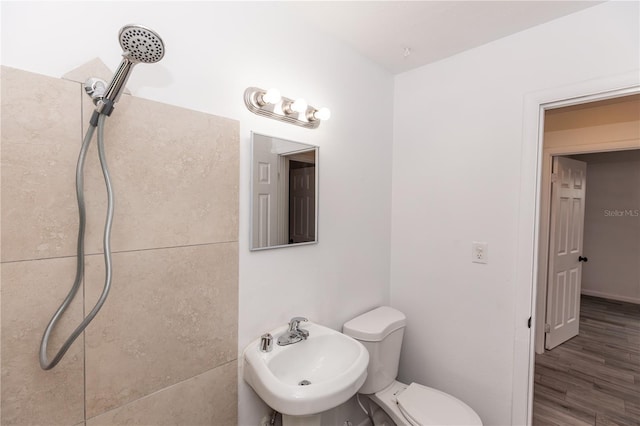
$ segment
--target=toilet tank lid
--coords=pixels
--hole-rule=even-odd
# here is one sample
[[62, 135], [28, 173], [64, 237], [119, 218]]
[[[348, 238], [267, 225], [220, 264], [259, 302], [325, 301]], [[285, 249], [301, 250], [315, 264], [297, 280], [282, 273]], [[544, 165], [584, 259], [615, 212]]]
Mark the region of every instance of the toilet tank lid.
[[380, 341], [386, 337], [392, 332], [406, 326], [406, 316], [401, 312], [393, 308], [386, 306], [382, 306], [367, 312], [349, 321], [343, 325], [343, 333], [356, 339], [364, 341]]

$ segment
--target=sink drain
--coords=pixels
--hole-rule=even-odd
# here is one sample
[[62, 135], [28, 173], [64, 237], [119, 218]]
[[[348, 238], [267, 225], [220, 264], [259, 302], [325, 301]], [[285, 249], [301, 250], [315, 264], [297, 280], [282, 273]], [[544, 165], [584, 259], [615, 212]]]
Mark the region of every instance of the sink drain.
[[308, 380], [303, 380], [298, 383], [299, 386], [306, 386], [311, 384], [312, 383]]

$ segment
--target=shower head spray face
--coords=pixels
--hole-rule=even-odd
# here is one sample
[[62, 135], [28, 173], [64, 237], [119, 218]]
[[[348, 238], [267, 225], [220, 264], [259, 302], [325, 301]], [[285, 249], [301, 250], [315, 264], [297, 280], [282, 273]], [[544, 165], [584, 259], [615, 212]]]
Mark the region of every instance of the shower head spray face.
[[95, 111], [109, 116], [113, 109], [113, 105], [118, 101], [133, 68], [138, 63], [154, 63], [159, 61], [163, 58], [165, 51], [164, 44], [159, 35], [150, 29], [140, 25], [126, 25], [119, 31], [119, 38], [120, 44], [123, 50], [123, 59], [119, 67], [106, 90], [103, 100]]
[[150, 29], [140, 25], [127, 25], [120, 30], [119, 35], [120, 44], [124, 52], [123, 55], [127, 57], [133, 62], [154, 63], [160, 61], [164, 55], [164, 44], [159, 35]]

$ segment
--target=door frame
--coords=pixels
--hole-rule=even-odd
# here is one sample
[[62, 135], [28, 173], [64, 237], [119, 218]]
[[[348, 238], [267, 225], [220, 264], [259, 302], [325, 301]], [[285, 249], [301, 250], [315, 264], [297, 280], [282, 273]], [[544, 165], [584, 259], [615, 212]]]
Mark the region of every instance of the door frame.
[[[565, 86], [525, 94], [523, 102], [523, 124], [520, 185], [517, 230], [515, 284], [515, 292], [516, 300], [514, 324], [514, 356], [512, 382], [512, 396], [511, 423], [515, 425], [532, 424], [536, 323], [541, 319], [536, 316], [536, 321], [529, 323], [536, 309], [536, 297], [538, 289], [540, 262], [546, 258], [538, 253], [542, 243], [540, 240], [542, 224], [542, 200], [551, 194], [543, 194], [542, 187], [543, 172], [542, 167], [546, 157], [551, 158], [551, 153], [543, 153], [544, 117], [545, 110], [597, 101], [640, 93], [640, 70], [636, 69], [624, 74], [611, 76]], [[598, 149], [592, 145], [588, 149]]]

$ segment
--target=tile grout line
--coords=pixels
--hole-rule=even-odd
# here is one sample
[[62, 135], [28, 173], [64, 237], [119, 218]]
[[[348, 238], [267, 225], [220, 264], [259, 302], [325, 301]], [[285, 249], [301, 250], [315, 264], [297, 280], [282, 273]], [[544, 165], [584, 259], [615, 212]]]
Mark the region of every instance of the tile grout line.
[[[127, 250], [120, 250], [116, 251], [112, 250], [112, 254], [130, 253], [147, 251], [175, 249], [184, 248], [226, 244], [239, 243], [239, 240], [230, 240], [226, 241], [222, 241], [205, 243], [198, 243], [182, 245], [166, 246], [147, 248], [143, 248]], [[59, 256], [25, 259], [9, 260], [0, 262], [0, 264], [8, 264], [25, 262], [46, 260], [74, 258], [76, 255], [69, 255], [67, 256]], [[85, 256], [92, 256], [103, 255], [103, 252], [94, 252], [90, 253], [85, 253]]]

